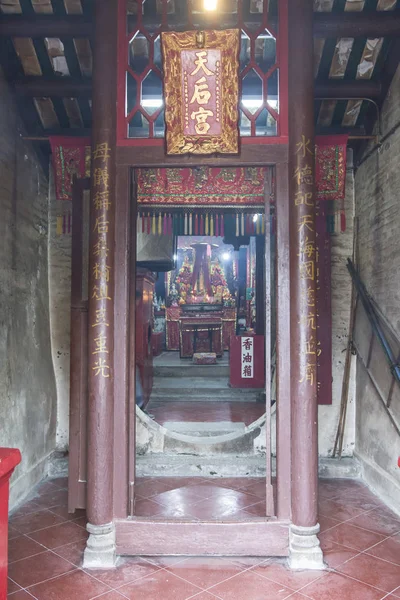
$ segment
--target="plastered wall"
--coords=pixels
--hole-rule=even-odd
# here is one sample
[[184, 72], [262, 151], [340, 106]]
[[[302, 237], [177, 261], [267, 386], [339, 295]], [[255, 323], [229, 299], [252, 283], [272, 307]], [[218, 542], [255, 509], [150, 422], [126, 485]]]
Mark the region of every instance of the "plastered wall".
[[11, 507], [15, 504], [47, 473], [48, 459], [56, 446], [56, 418], [57, 400], [50, 341], [48, 250], [48, 185], [31, 146], [21, 138], [23, 131], [15, 110], [14, 100], [0, 70], [0, 207], [0, 446], [20, 448], [22, 455], [22, 463], [16, 470], [12, 480]]
[[[400, 212], [399, 208], [400, 190], [400, 69], [398, 69], [382, 112], [381, 124], [383, 140], [380, 149], [369, 146], [355, 177], [356, 211], [358, 222], [358, 242], [359, 268], [362, 280], [396, 334], [400, 339]], [[378, 387], [374, 385], [360, 361], [357, 370], [357, 398], [356, 443], [357, 454], [362, 459], [366, 480], [400, 513], [400, 469], [397, 464], [400, 453], [400, 438], [383, 407], [380, 395], [386, 396], [385, 388], [390, 384], [390, 374], [385, 375], [386, 361], [377, 344], [371, 355], [370, 362]], [[397, 384], [390, 408], [400, 424], [400, 394]], [[370, 335], [368, 322], [359, 314], [358, 335]]]

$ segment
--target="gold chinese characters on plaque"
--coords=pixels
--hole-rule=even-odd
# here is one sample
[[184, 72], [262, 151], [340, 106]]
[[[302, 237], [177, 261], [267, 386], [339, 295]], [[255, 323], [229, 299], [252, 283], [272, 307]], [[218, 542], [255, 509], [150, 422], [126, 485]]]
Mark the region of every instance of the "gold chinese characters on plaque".
[[214, 31], [164, 32], [162, 36], [166, 133], [167, 154], [204, 154], [221, 153], [236, 154], [239, 150], [238, 113], [239, 91], [239, 30]]

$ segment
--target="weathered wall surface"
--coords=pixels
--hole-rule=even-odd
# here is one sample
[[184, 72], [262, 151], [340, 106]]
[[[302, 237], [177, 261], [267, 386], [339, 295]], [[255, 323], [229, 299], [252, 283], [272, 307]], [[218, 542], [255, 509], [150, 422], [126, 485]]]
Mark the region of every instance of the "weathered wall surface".
[[21, 128], [14, 106], [13, 98], [0, 72], [0, 195], [0, 424], [0, 446], [19, 447], [22, 454], [22, 463], [17, 469], [12, 479], [11, 505], [19, 501], [46, 473], [48, 457], [55, 448], [56, 424], [56, 393], [50, 343], [47, 237], [48, 221], [48, 203], [47, 182], [31, 148], [20, 136]]
[[[399, 158], [400, 154], [400, 69], [398, 69], [382, 113], [382, 124], [383, 144], [379, 150], [367, 149], [370, 154], [360, 166], [356, 174], [356, 212], [359, 224], [358, 242], [360, 275], [365, 285], [398, 337], [400, 337], [400, 212], [399, 208], [400, 186]], [[400, 512], [400, 470], [397, 465], [397, 460], [400, 455], [400, 439], [383, 406], [376, 388], [359, 360], [357, 375], [356, 451], [362, 460], [366, 479], [390, 504]], [[386, 366], [383, 354], [374, 351], [370, 363], [378, 378], [384, 371]], [[400, 424], [400, 393], [392, 399], [392, 410]], [[378, 387], [385, 397], [385, 387], [390, 381], [389, 374], [385, 381], [379, 381]], [[364, 319], [364, 327], [360, 326], [359, 335], [367, 331], [368, 324]]]
[[[347, 165], [345, 206], [346, 216], [346, 231], [342, 233], [331, 237], [331, 261], [332, 309], [332, 405], [319, 407], [319, 454], [323, 457], [331, 456], [335, 440], [339, 415], [345, 358], [344, 350], [346, 349], [349, 326], [351, 297], [351, 283], [346, 266], [347, 258], [352, 258], [353, 248], [354, 190], [354, 179], [352, 153], [349, 149]], [[343, 446], [343, 456], [352, 456], [354, 449], [355, 430], [354, 426], [355, 418], [355, 365], [352, 366], [349, 388], [349, 400], [345, 434]]]
[[51, 345], [57, 391], [57, 451], [64, 451], [68, 449], [69, 439], [69, 389], [70, 361], [70, 327], [71, 305], [71, 231], [69, 225], [73, 222], [70, 220], [73, 202], [66, 200], [57, 200], [55, 194], [53, 169], [50, 165], [49, 192], [49, 263], [50, 295]]

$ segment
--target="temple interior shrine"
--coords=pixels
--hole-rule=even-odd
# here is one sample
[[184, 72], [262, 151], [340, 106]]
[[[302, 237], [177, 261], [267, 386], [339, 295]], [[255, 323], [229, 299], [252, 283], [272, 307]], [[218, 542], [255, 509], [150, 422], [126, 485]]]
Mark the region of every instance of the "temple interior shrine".
[[400, 217], [400, 0], [0, 0], [0, 421], [0, 600], [123, 600], [394, 600], [400, 597], [400, 271], [398, 265]]

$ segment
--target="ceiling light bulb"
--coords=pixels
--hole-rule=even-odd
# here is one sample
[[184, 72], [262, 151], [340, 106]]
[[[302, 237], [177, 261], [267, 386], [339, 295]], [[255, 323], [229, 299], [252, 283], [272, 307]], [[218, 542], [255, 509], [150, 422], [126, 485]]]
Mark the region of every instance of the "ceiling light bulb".
[[215, 11], [217, 8], [217, 1], [219, 0], [203, 0], [203, 4], [204, 10], [209, 11]]
[[226, 261], [230, 259], [230, 254], [227, 252], [225, 252], [225, 254], [224, 252], [222, 256], [223, 260], [225, 260]]
[[258, 215], [256, 214], [254, 214], [253, 218], [253, 222], [257, 222], [258, 219]]

